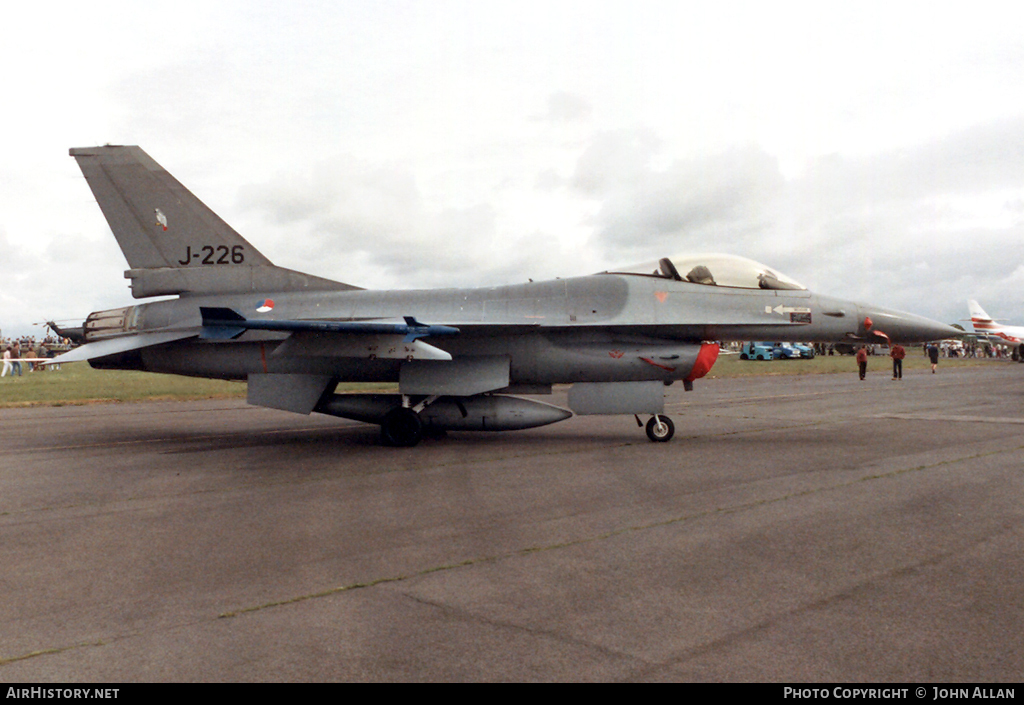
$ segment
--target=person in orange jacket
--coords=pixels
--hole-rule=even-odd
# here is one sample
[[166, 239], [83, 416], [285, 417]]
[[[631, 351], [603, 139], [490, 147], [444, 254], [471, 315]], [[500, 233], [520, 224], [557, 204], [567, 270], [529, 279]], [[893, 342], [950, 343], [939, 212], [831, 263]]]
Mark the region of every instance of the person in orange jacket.
[[856, 358], [859, 370], [859, 377], [862, 381], [865, 379], [867, 367], [867, 361], [868, 355], [866, 346], [861, 346], [856, 353]]
[[893, 380], [902, 379], [902, 362], [906, 354], [905, 349], [897, 343], [890, 347], [890, 356], [893, 362]]

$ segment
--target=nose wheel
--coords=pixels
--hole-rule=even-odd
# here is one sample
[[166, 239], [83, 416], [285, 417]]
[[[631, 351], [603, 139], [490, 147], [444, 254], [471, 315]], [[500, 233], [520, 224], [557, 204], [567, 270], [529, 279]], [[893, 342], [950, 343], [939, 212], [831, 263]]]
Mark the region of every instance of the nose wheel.
[[668, 442], [674, 436], [674, 424], [670, 418], [661, 414], [652, 416], [646, 425], [646, 433], [650, 441], [655, 442]]

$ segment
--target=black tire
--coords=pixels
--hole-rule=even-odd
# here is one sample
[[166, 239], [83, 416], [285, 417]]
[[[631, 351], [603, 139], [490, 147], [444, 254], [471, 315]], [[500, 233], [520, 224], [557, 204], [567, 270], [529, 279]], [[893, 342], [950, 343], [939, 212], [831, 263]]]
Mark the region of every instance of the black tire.
[[652, 416], [646, 425], [646, 433], [649, 439], [653, 442], [668, 442], [674, 435], [674, 424], [669, 417], [662, 415]]
[[391, 411], [385, 416], [381, 425], [381, 435], [382, 441], [385, 445], [395, 447], [412, 447], [418, 444], [423, 436], [423, 427], [419, 415], [409, 408], [399, 407]]

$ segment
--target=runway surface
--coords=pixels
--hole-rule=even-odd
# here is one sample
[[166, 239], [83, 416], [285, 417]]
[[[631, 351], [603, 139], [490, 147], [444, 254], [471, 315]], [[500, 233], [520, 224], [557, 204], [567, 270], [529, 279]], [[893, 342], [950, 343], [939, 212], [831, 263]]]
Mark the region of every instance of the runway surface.
[[669, 444], [651, 444], [631, 417], [584, 417], [540, 429], [496, 434], [454, 433], [408, 450], [380, 447], [376, 428], [329, 417], [305, 417], [223, 401], [0, 410], [0, 678], [3, 682], [432, 680], [707, 681], [1018, 681], [1024, 670], [1024, 425], [1024, 365], [994, 362], [975, 368], [910, 371], [901, 383], [876, 370], [863, 383], [850, 375], [705, 380], [691, 393], [670, 387], [668, 413], [676, 420], [677, 437]]

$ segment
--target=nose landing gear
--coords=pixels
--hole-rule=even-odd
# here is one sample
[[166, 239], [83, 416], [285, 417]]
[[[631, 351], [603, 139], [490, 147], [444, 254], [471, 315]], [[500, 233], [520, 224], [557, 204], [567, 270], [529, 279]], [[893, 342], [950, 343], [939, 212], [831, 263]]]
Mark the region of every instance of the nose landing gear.
[[674, 424], [670, 418], [664, 415], [656, 414], [646, 423], [646, 433], [650, 441], [655, 442], [667, 442], [674, 436]]

